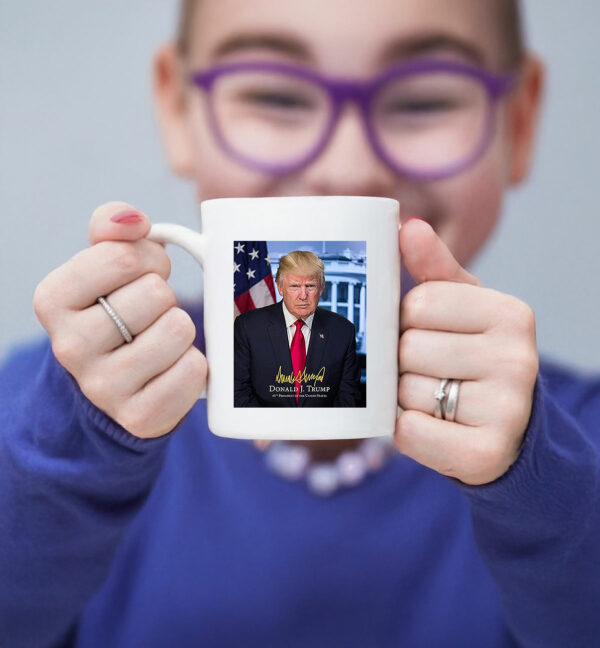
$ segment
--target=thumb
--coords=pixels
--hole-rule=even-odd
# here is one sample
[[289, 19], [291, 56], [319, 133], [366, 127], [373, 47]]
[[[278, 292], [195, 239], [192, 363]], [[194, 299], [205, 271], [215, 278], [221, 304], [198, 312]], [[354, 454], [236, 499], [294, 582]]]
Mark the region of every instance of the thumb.
[[419, 283], [427, 281], [449, 281], [477, 285], [481, 285], [478, 279], [464, 269], [456, 260], [448, 248], [437, 235], [429, 224], [419, 219], [412, 219], [402, 225], [399, 235], [399, 244], [403, 262], [410, 275]]
[[127, 241], [133, 241], [143, 238], [149, 232], [151, 225], [150, 219], [141, 211], [124, 202], [113, 201], [101, 205], [94, 210], [89, 225], [89, 240], [92, 245], [102, 241], [116, 240]]

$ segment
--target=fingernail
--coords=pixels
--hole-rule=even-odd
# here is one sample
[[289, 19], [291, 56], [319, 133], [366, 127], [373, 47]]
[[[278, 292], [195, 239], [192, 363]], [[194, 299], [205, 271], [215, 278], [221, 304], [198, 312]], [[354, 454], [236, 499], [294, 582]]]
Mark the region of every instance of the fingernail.
[[143, 216], [137, 212], [132, 210], [124, 210], [116, 214], [110, 219], [112, 222], [129, 224], [138, 223], [143, 221]]

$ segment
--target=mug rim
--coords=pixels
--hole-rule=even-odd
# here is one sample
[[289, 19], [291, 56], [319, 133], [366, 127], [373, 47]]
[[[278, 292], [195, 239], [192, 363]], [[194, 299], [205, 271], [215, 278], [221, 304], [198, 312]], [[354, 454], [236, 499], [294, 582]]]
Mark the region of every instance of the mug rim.
[[392, 203], [400, 207], [398, 199], [380, 196], [348, 195], [297, 195], [295, 196], [246, 196], [226, 197], [212, 198], [201, 201], [199, 206], [215, 204], [221, 204], [229, 202], [237, 202], [246, 200], [250, 200], [258, 202], [281, 202], [295, 200], [310, 202], [337, 201], [349, 202]]

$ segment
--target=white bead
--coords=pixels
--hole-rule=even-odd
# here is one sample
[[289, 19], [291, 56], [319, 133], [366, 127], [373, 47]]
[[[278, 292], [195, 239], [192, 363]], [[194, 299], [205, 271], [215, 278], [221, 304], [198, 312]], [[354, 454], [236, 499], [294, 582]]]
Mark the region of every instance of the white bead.
[[277, 442], [273, 444], [267, 451], [265, 459], [269, 467], [280, 476], [290, 480], [295, 480], [299, 479], [304, 475], [310, 459], [310, 455], [308, 449], [300, 445]]
[[286, 448], [284, 444], [280, 442], [274, 442], [267, 448], [265, 456], [265, 461], [269, 467], [271, 469], [278, 474], [281, 474], [281, 466], [285, 460]]
[[363, 456], [367, 467], [369, 471], [377, 471], [383, 466], [388, 451], [389, 445], [388, 443], [383, 443], [377, 438], [371, 438], [364, 441], [360, 448], [360, 451]]
[[310, 460], [310, 454], [307, 448], [299, 445], [290, 445], [281, 466], [283, 476], [291, 480], [296, 480], [301, 478], [304, 474]]
[[359, 452], [351, 451], [345, 451], [337, 459], [335, 463], [339, 472], [340, 483], [346, 486], [353, 486], [359, 483], [364, 479], [366, 472], [366, 464], [364, 458]]
[[333, 464], [317, 464], [309, 468], [307, 475], [307, 483], [310, 490], [317, 495], [325, 496], [330, 495], [338, 489], [339, 485], [339, 473]]

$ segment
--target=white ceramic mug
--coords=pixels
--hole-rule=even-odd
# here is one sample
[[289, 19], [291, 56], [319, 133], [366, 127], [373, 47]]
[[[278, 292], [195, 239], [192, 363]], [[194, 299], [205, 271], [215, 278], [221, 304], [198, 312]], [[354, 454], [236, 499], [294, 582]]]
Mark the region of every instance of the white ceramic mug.
[[[211, 431], [219, 436], [250, 439], [342, 439], [392, 435], [397, 414], [399, 309], [400, 297], [400, 259], [398, 247], [399, 206], [397, 201], [385, 198], [340, 196], [307, 197], [231, 198], [208, 200], [201, 204], [202, 234], [176, 224], [160, 223], [153, 225], [148, 238], [160, 242], [179, 245], [193, 255], [204, 269], [204, 327], [209, 374], [207, 397], [208, 424]], [[234, 309], [232, 289], [233, 281], [234, 241], [286, 242], [291, 252], [295, 242], [315, 242], [315, 248], [326, 242], [359, 242], [366, 253], [366, 281], [368, 300], [358, 306], [365, 329], [366, 353], [366, 405], [358, 407], [236, 407], [234, 403]], [[354, 315], [354, 303], [359, 300], [354, 292], [354, 298], [346, 297], [346, 314]], [[335, 299], [330, 294], [329, 308], [334, 311]], [[284, 390], [285, 384], [272, 387], [273, 391]], [[313, 381], [312, 390], [325, 389]]]

